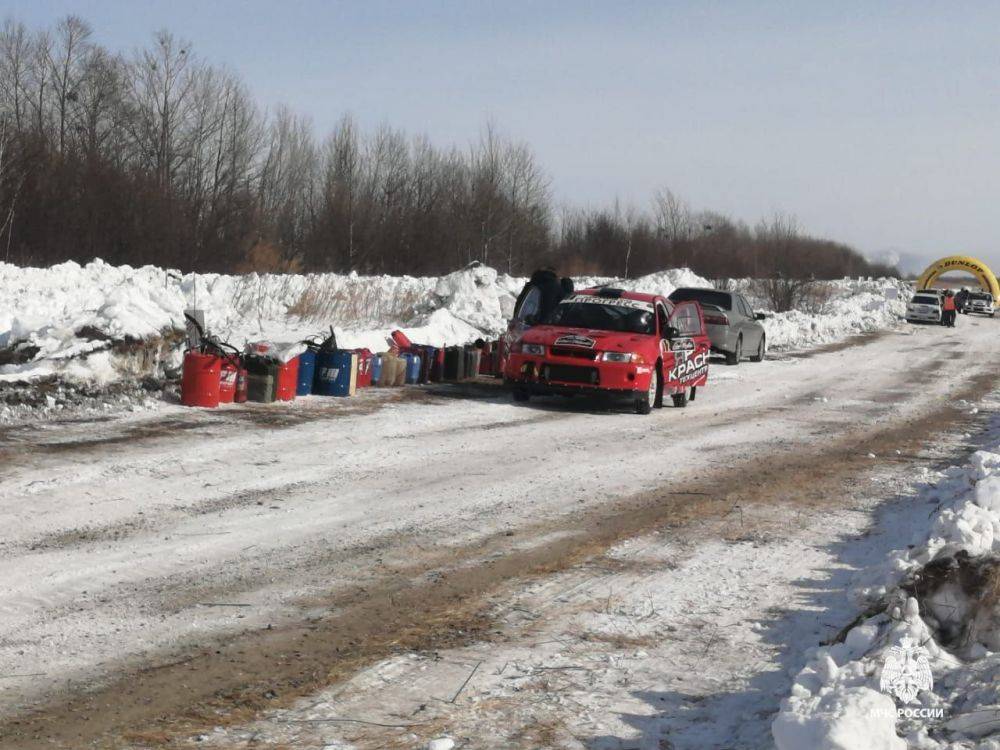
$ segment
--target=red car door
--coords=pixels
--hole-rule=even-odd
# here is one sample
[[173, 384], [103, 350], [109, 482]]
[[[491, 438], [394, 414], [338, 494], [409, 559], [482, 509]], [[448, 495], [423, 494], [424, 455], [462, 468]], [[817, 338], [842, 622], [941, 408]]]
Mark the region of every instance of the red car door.
[[[669, 318], [669, 325], [677, 331], [669, 343], [674, 359], [664, 376], [664, 393], [682, 393], [691, 388], [703, 385], [707, 382], [708, 368], [710, 352], [710, 343], [706, 334], [700, 305], [694, 301], [687, 301], [676, 305]], [[667, 365], [665, 357], [665, 370]]]

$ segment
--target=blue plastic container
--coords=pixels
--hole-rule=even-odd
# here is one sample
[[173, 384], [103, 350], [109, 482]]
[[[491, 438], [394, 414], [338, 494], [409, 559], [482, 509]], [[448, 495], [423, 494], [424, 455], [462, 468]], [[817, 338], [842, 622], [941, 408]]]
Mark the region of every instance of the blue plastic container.
[[406, 363], [406, 371], [405, 382], [408, 384], [418, 384], [420, 377], [421, 359], [419, 355], [412, 353], [405, 353]]
[[312, 349], [308, 349], [299, 356], [299, 362], [298, 377], [296, 389], [296, 395], [300, 396], [307, 395], [313, 392], [313, 387], [314, 383], [317, 358], [317, 352]]
[[381, 376], [382, 368], [382, 356], [379, 354], [373, 354], [371, 363], [372, 375], [371, 381], [375, 385]]
[[315, 366], [315, 378], [313, 386], [313, 393], [317, 395], [330, 396], [350, 396], [352, 391], [352, 383], [356, 381], [356, 377], [353, 373], [356, 361], [356, 356], [353, 352], [337, 350], [338, 351], [322, 351], [318, 353]]

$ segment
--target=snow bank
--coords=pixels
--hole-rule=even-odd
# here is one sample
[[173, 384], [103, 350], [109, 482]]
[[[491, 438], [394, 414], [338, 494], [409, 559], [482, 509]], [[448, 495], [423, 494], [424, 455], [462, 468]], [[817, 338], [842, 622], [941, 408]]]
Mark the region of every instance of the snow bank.
[[[870, 748], [940, 750], [999, 750], [1000, 742], [1000, 582], [1000, 438], [992, 448], [974, 453], [968, 465], [927, 474], [928, 485], [914, 503], [918, 510], [923, 500], [936, 506], [930, 518], [916, 509], [913, 519], [924, 518], [923, 528], [906, 528], [911, 521], [899, 520], [899, 534], [908, 545], [890, 554], [882, 565], [859, 573], [852, 593], [868, 613], [882, 605], [884, 612], [868, 618], [848, 632], [843, 643], [810, 650], [806, 667], [799, 673], [771, 728], [778, 750]], [[882, 690], [883, 677], [893, 658], [892, 648], [915, 647], [925, 657], [934, 681], [929, 689], [921, 689], [909, 703], [893, 698], [891, 685]]]
[[[826, 283], [833, 296], [815, 313], [807, 313], [798, 310], [771, 315], [764, 322], [769, 346], [777, 348], [799, 348], [834, 342], [852, 335], [890, 328], [905, 316], [906, 303], [912, 291], [908, 283], [895, 279], [881, 279], [872, 281], [840, 280]], [[759, 300], [752, 300], [759, 310], [766, 306]], [[894, 298], [887, 297], [886, 290], [896, 293]]]
[[[251, 340], [294, 341], [334, 328], [342, 346], [383, 350], [389, 331], [399, 327], [413, 340], [436, 345], [466, 343], [480, 337], [497, 337], [504, 329], [524, 280], [476, 264], [441, 277], [253, 274], [238, 276], [214, 274], [182, 274], [155, 267], [112, 266], [98, 260], [83, 266], [70, 262], [47, 268], [26, 268], [0, 263], [0, 297], [7, 301], [0, 309], [0, 349], [16, 354], [0, 367], [0, 382], [24, 382], [56, 374], [68, 379], [110, 382], [122, 377], [113, 342], [149, 340], [184, 327], [184, 309], [196, 307], [204, 310], [208, 329], [239, 347]], [[902, 308], [884, 305], [883, 287], [892, 282], [843, 282], [836, 283], [837, 294], [823, 314], [785, 313], [765, 321], [771, 347], [805, 346], [891, 325]], [[671, 269], [630, 280], [590, 277], [574, 279], [578, 289], [608, 282], [630, 290], [667, 295], [679, 286], [710, 286], [709, 282], [687, 269]], [[177, 345], [160, 365], [179, 366], [180, 351]]]
[[[56, 374], [72, 379], [110, 381], [117, 377], [115, 358], [109, 353], [112, 341], [145, 340], [184, 327], [184, 309], [202, 308], [209, 330], [239, 346], [251, 340], [294, 341], [335, 328], [342, 346], [384, 349], [389, 331], [401, 327], [415, 340], [435, 344], [468, 342], [478, 337], [497, 335], [512, 310], [521, 281], [500, 275], [493, 269], [477, 265], [440, 278], [428, 278], [326, 274], [295, 275], [253, 274], [241, 276], [178, 273], [154, 267], [111, 266], [98, 260], [83, 266], [70, 262], [44, 269], [0, 264], [0, 294], [7, 302], [0, 310], [0, 348], [26, 352], [25, 360], [0, 366], [0, 381], [25, 381]], [[177, 350], [172, 364], [180, 364]]]

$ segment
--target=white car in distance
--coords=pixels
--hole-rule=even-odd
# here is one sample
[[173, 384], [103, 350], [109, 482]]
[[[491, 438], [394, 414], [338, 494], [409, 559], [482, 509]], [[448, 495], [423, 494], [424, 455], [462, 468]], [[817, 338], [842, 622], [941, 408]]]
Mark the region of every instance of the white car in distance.
[[940, 295], [926, 291], [922, 291], [914, 295], [907, 305], [906, 312], [906, 321], [912, 323], [920, 322], [940, 324], [942, 317], [942, 305]]
[[967, 312], [986, 315], [993, 317], [995, 312], [993, 295], [987, 292], [971, 292], [966, 303]]

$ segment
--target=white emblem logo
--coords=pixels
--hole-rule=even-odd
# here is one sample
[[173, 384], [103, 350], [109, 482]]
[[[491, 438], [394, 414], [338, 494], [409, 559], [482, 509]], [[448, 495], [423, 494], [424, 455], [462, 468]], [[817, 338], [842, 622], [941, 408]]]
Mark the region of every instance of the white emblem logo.
[[586, 336], [571, 334], [567, 334], [556, 339], [555, 344], [557, 346], [571, 346], [591, 348], [595, 347], [595, 340]]
[[907, 636], [900, 639], [900, 645], [890, 648], [886, 654], [880, 681], [880, 690], [893, 695], [905, 704], [915, 702], [918, 692], [932, 689], [933, 679], [929, 664], [928, 651]]

